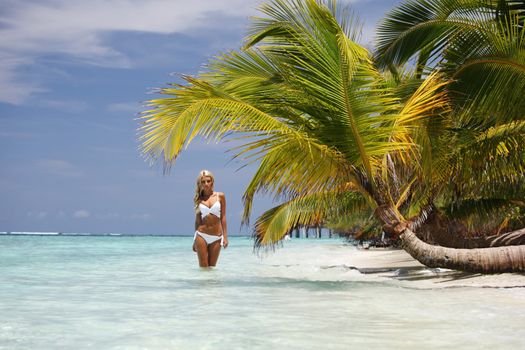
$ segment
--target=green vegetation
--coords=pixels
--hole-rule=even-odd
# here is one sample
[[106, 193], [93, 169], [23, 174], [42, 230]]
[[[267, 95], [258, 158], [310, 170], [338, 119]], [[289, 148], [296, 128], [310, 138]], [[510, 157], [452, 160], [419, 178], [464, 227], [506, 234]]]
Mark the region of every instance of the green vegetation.
[[[522, 96], [525, 89], [525, 39], [522, 10], [507, 2], [473, 1], [408, 1], [390, 13], [378, 29], [378, 52], [374, 55], [357, 43], [359, 26], [349, 9], [332, 1], [275, 0], [260, 7], [265, 17], [255, 18], [242, 51], [224, 54], [211, 61], [205, 72], [196, 77], [185, 77], [187, 83], [161, 90], [166, 97], [150, 101], [150, 110], [144, 113], [141, 139], [144, 153], [169, 165], [196, 135], [217, 139], [233, 137], [243, 141], [234, 156], [246, 162], [257, 162], [259, 166], [244, 195], [245, 221], [249, 218], [255, 193], [270, 192], [284, 203], [262, 214], [255, 223], [256, 245], [277, 243], [293, 226], [329, 222], [341, 222], [341, 218], [354, 218], [360, 222], [376, 220], [386, 232], [399, 236], [408, 252], [425, 264], [481, 272], [525, 271], [525, 245], [508, 245], [524, 243], [525, 232], [472, 241], [468, 239], [477, 228], [498, 232], [522, 224], [525, 202], [524, 153], [519, 151], [525, 143], [525, 102]], [[481, 249], [454, 249], [458, 247], [493, 247]], [[446, 248], [426, 243], [438, 243]]]

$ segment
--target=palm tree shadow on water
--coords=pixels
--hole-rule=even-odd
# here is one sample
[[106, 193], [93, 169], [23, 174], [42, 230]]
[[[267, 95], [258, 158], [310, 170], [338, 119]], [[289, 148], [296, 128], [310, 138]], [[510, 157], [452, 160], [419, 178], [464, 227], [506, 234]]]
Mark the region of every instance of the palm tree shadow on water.
[[[434, 268], [410, 266], [405, 267], [374, 269], [367, 269], [361, 273], [368, 273], [372, 274], [377, 273], [391, 272], [392, 274], [384, 276], [403, 282], [423, 282], [430, 283], [433, 287], [440, 288], [457, 288], [470, 287], [493, 288], [525, 288], [525, 283], [519, 281], [513, 282], [501, 282], [494, 284], [493, 280], [483, 280], [484, 274], [467, 272], [440, 268]], [[525, 274], [518, 274], [514, 273], [513, 275], [525, 276]]]
[[[348, 270], [354, 270], [364, 275], [371, 275], [382, 274], [383, 276], [402, 281], [420, 281], [425, 280], [429, 281], [434, 280], [433, 283], [444, 283], [453, 281], [466, 280], [482, 276], [480, 273], [472, 273], [460, 271], [437, 268], [430, 268], [423, 266], [414, 266], [410, 264], [413, 260], [410, 259], [396, 260], [397, 266], [363, 267], [359, 267], [344, 265], [342, 267]], [[342, 266], [325, 266], [321, 269], [327, 269], [338, 268]]]

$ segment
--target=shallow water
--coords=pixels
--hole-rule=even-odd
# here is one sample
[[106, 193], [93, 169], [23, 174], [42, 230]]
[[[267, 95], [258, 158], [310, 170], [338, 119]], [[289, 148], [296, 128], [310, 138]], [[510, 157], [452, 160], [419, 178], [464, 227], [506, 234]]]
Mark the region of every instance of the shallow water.
[[191, 249], [191, 237], [80, 237], [0, 236], [0, 349], [314, 349], [385, 348], [422, 349], [453, 347], [459, 349], [525, 348], [523, 325], [525, 321], [525, 288], [418, 288], [417, 282], [406, 283], [397, 279], [381, 277], [376, 274], [364, 274], [345, 268], [345, 258], [355, 249], [336, 239], [287, 241], [278, 251], [261, 258], [253, 254], [251, 240], [243, 237], [230, 238], [230, 247], [222, 252], [217, 269], [201, 270]]

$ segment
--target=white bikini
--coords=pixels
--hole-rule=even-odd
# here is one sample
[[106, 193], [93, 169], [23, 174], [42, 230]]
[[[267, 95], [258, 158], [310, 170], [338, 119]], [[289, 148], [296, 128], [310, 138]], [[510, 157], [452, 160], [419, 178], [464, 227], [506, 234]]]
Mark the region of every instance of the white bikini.
[[[199, 203], [199, 209], [201, 213], [201, 219], [203, 219], [207, 216], [211, 214], [219, 218], [221, 214], [221, 206], [219, 198], [216, 192], [217, 199], [215, 203], [210, 207], [209, 207], [202, 203]], [[214, 235], [210, 235], [196, 230], [194, 237], [194, 241], [198, 235], [204, 239], [208, 245], [209, 245], [221, 239], [221, 245], [223, 245], [223, 235], [218, 236]]]

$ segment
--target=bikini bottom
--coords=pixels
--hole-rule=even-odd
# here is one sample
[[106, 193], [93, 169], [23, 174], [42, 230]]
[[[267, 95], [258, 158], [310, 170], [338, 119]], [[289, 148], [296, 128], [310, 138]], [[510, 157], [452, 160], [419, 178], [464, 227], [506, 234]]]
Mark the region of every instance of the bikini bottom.
[[194, 242], [198, 234], [199, 236], [206, 240], [207, 245], [209, 245], [219, 240], [221, 240], [221, 245], [223, 245], [223, 235], [218, 236], [214, 235], [211, 235], [197, 231], [196, 230], [194, 237]]

